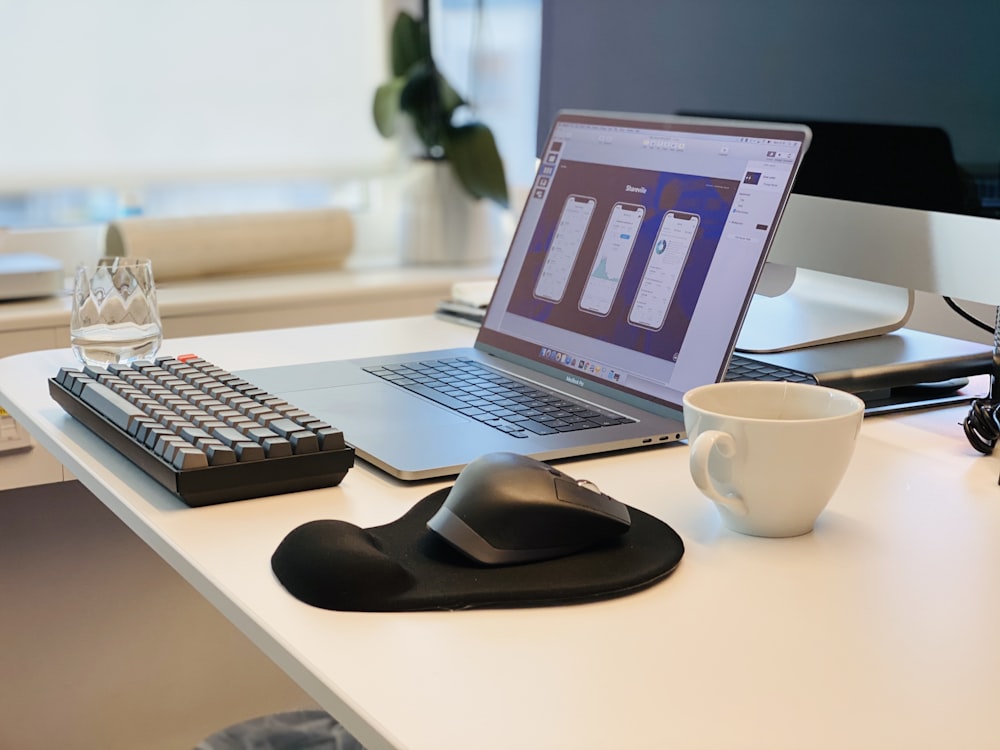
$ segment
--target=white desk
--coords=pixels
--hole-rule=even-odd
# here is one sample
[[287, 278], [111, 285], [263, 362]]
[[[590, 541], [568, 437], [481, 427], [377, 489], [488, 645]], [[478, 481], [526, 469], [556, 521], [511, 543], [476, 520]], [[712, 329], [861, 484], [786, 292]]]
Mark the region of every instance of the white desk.
[[[640, 593], [613, 601], [557, 608], [400, 614], [339, 613], [312, 608], [290, 597], [271, 575], [268, 557], [289, 530], [315, 518], [342, 518], [366, 527], [388, 522], [442, 483], [404, 485], [359, 464], [338, 488], [196, 509], [185, 507], [67, 415], [47, 395], [46, 379], [71, 360], [68, 351], [46, 351], [0, 360], [0, 402], [130, 527], [370, 748], [481, 750], [627, 748], [996, 748], [1000, 742], [995, 716], [1000, 690], [1000, 460], [981, 457], [967, 446], [959, 425], [964, 407], [866, 419], [851, 470], [813, 534], [791, 540], [763, 540], [727, 532], [688, 478], [684, 445], [566, 463], [563, 469], [672, 524], [687, 544], [685, 559], [670, 578]], [[308, 360], [322, 351], [343, 356], [468, 343], [474, 332], [425, 317], [169, 341], [163, 352], [196, 351], [230, 370]]]

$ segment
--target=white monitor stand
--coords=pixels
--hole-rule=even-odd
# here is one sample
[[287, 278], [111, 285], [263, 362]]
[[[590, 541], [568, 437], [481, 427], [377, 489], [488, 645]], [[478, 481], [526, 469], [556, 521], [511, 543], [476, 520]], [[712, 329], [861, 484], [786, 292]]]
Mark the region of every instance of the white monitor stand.
[[778, 293], [770, 294], [764, 277], [752, 301], [737, 341], [737, 350], [749, 353], [770, 353], [889, 333], [903, 326], [912, 314], [915, 297], [913, 290], [801, 268], [780, 267], [770, 263], [765, 269], [765, 277], [790, 271], [794, 274], [789, 285]]
[[913, 290], [993, 305], [1000, 303], [1000, 220], [874, 205], [792, 194], [769, 254], [769, 275], [782, 267], [795, 269], [794, 278], [778, 296], [768, 296], [765, 283], [758, 287], [763, 293], [754, 296], [736, 348], [750, 352], [770, 352], [888, 332], [904, 325], [913, 306]]

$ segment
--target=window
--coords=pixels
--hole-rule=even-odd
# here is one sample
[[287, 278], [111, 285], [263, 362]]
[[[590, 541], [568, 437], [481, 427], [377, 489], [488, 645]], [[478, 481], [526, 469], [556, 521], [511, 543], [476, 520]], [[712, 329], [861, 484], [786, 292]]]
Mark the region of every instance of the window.
[[[147, 200], [173, 202], [186, 192], [214, 204], [218, 193], [260, 204], [317, 198], [317, 184], [387, 168], [393, 157], [393, 144], [380, 138], [371, 123], [370, 98], [375, 87], [386, 75], [384, 14], [381, 3], [346, 0], [178, 0], [160, 5], [119, 0], [34, 0], [29, 3], [0, 3], [0, 90], [4, 114], [0, 119], [0, 223], [69, 223], [104, 220], [139, 209]], [[290, 184], [290, 197], [276, 186]]]
[[[166, 216], [365, 204], [364, 177], [387, 172], [398, 163], [395, 143], [382, 139], [373, 126], [370, 109], [373, 91], [388, 75], [386, 42], [396, 3], [348, 0], [181, 0], [153, 5], [122, 0], [33, 0], [29, 3], [0, 3], [0, 64], [7, 73], [0, 80], [0, 226], [19, 228], [103, 223], [131, 214]], [[484, 0], [433, 0], [435, 53], [448, 77], [477, 107], [476, 115], [494, 130], [512, 186], [530, 184], [533, 170], [541, 0]]]

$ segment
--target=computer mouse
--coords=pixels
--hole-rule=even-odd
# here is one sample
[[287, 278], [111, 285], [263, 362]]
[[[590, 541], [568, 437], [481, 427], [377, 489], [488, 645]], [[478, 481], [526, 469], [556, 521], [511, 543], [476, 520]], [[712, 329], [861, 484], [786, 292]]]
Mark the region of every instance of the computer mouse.
[[509, 452], [485, 454], [469, 463], [460, 473], [441, 507], [427, 522], [428, 528], [470, 558], [486, 565], [500, 565], [529, 562], [560, 557], [615, 539], [628, 530], [631, 522], [627, 506], [605, 494], [585, 480], [578, 481], [545, 463], [529, 457]]

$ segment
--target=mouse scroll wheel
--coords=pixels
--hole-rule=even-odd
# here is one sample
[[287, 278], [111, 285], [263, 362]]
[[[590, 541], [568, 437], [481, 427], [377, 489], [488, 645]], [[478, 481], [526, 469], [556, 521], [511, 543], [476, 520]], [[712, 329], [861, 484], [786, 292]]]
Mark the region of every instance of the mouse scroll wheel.
[[576, 484], [581, 487], [592, 491], [597, 493], [601, 493], [601, 491], [597, 485], [589, 480], [585, 479], [576, 480]]

